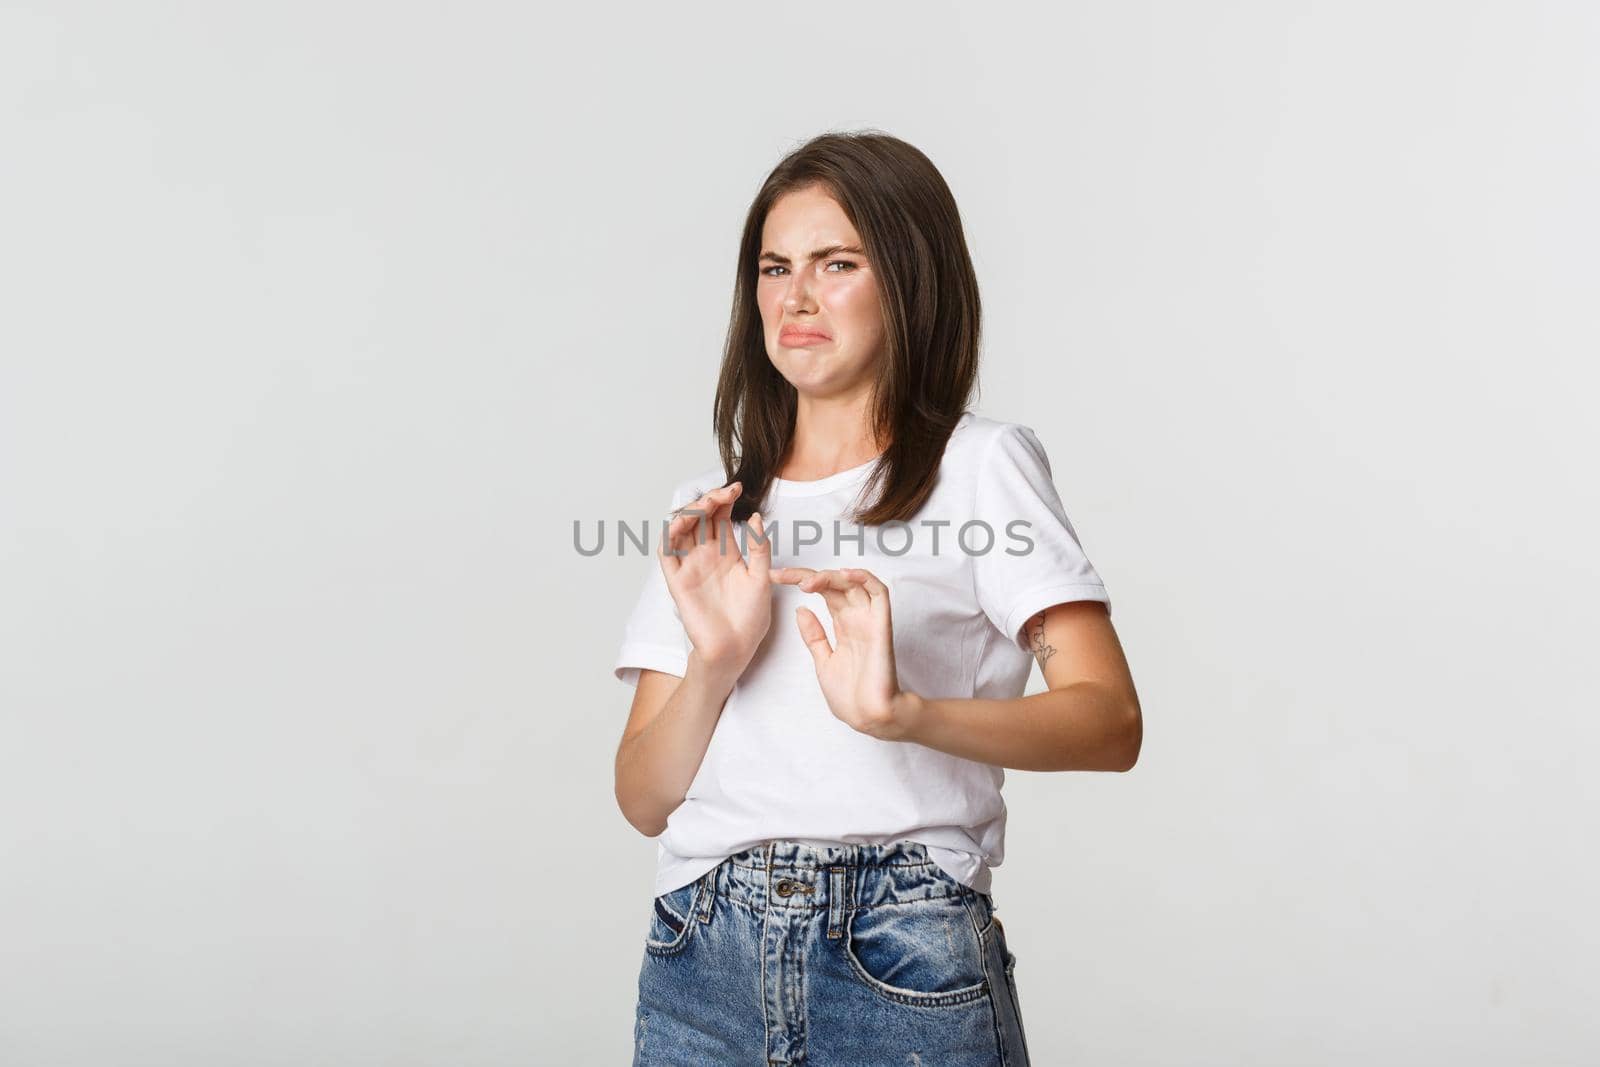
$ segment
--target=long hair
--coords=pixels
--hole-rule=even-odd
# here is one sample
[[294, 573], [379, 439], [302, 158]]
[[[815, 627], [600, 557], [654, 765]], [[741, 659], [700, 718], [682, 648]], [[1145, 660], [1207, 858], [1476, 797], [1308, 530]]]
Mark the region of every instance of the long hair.
[[756, 291], [762, 229], [771, 206], [784, 194], [820, 184], [839, 204], [859, 234], [878, 283], [886, 352], [873, 387], [872, 432], [890, 444], [871, 472], [853, 521], [869, 525], [910, 520], [931, 493], [949, 436], [967, 407], [977, 382], [981, 311], [978, 285], [955, 201], [941, 174], [919, 149], [886, 133], [871, 130], [820, 134], [786, 155], [766, 178], [748, 211], [741, 240], [731, 317], [715, 398], [713, 424], [727, 484], [739, 479], [744, 488], [733, 509], [733, 522], [743, 521], [759, 507], [793, 438], [798, 392], [772, 364], [766, 350]]

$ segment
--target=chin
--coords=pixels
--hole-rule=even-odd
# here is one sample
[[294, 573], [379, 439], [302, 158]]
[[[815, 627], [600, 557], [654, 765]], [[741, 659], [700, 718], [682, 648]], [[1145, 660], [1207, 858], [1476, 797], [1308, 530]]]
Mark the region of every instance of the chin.
[[814, 357], [803, 354], [784, 352], [771, 362], [790, 383], [798, 385], [801, 381], [814, 380], [819, 377], [819, 361]]

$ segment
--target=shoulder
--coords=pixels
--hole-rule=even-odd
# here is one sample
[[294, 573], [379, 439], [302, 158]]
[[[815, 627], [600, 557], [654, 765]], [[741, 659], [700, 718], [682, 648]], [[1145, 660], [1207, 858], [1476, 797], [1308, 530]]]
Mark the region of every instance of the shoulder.
[[1027, 452], [1041, 452], [1042, 448], [1032, 428], [1023, 424], [969, 412], [964, 415], [951, 435], [945, 451], [945, 463], [982, 470], [997, 460], [1016, 457]]

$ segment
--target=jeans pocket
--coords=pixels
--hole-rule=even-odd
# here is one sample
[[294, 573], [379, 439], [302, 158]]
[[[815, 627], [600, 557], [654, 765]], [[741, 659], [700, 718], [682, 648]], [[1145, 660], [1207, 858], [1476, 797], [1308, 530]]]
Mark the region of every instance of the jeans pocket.
[[953, 1006], [978, 1001], [990, 992], [983, 965], [984, 946], [967, 906], [958, 895], [862, 908], [851, 912], [842, 949], [855, 976], [880, 995], [897, 1003], [928, 1007]]
[[702, 880], [698, 880], [653, 898], [650, 926], [646, 938], [646, 948], [652, 955], [661, 956], [671, 955], [683, 949], [690, 938], [696, 925]]

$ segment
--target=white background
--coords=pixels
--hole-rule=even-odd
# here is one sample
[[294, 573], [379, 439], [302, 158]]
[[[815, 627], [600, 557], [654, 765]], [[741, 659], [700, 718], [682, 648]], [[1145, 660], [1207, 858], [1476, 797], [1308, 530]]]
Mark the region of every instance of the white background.
[[1035, 427], [1050, 453], [1062, 498], [1110, 592], [1145, 710], [1145, 750], [1131, 774], [1009, 772], [1007, 860], [994, 874], [1035, 1061], [1041, 1065], [1580, 1064], [1600, 1059], [1596, 748], [1595, 361], [1600, 352], [1600, 13], [1581, 3], [1105, 3], [1032, 11], [953, 5], [403, 5], [0, 3], [0, 1063], [20, 1065], [479, 1065], [626, 1063], [656, 849], [615, 808], [611, 763], [632, 694], [608, 670], [648, 558], [577, 555], [571, 523], [658, 518], [673, 484], [714, 461], [710, 409], [744, 209], [782, 153], [823, 130], [877, 127], [913, 142], [942, 169], [963, 211], [986, 307], [982, 413]]

